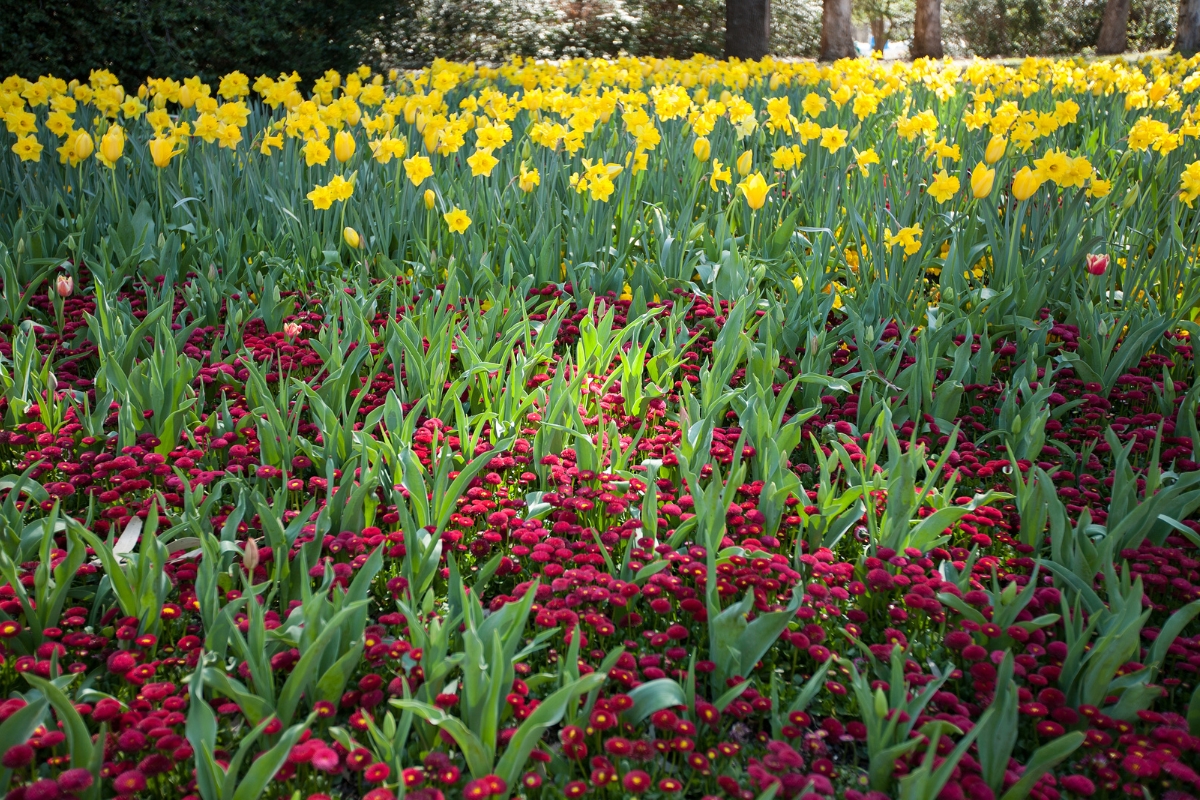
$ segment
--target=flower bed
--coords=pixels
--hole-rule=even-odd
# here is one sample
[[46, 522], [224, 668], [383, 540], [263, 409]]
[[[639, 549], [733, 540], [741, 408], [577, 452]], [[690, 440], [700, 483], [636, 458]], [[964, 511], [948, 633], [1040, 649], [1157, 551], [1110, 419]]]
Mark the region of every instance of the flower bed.
[[[85, 84], [8, 79], [0, 93], [13, 154], [0, 161], [0, 414], [0, 786], [11, 800], [117, 797], [298, 798], [947, 798], [1193, 797], [1200, 789], [1200, 513], [1200, 378], [1196, 362], [1198, 59], [1134, 63], [1029, 61], [1018, 70], [991, 64], [624, 62], [512, 63], [496, 70], [444, 63], [413, 75], [322, 77], [307, 99], [291, 77], [228, 76], [216, 87], [155, 79], [128, 95], [100, 72]], [[61, 164], [39, 143], [59, 140]]]

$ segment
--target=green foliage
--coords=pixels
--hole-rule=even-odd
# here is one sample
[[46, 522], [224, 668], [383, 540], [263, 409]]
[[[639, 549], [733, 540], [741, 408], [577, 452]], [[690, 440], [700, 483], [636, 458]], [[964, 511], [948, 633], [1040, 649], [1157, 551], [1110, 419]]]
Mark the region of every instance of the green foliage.
[[[1008, 3], [1003, 0], [948, 0], [944, 7], [943, 22], [946, 46], [957, 54], [984, 56], [1064, 55], [1084, 52], [1096, 45], [1106, 0], [1024, 0], [1018, 3]], [[1142, 51], [1170, 47], [1174, 39], [1178, 4], [1172, 0], [1132, 0], [1128, 30], [1130, 51]]]
[[85, 0], [68, 3], [2, 1], [0, 11], [6, 23], [0, 29], [0, 73], [40, 74], [51, 73], [66, 78], [86, 78], [90, 70], [109, 68], [127, 85], [137, 86], [149, 75], [184, 77], [197, 74], [210, 80], [237, 69], [253, 76], [298, 70], [305, 78], [315, 78], [329, 68], [347, 72], [371, 57], [372, 44], [379, 33], [413, 12], [408, 3], [379, 0], [259, 0], [202, 0], [186, 3], [163, 0]]

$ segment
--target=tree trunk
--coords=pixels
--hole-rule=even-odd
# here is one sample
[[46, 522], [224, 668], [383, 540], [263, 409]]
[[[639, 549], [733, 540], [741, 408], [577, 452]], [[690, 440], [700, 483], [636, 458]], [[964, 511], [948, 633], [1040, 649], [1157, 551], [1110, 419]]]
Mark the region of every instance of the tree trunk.
[[726, 11], [725, 56], [743, 59], [760, 59], [768, 54], [770, 38], [770, 0], [726, 0]]
[[941, 0], [917, 0], [915, 5], [914, 26], [914, 32], [910, 55], [914, 59], [925, 57], [932, 58], [942, 58], [944, 54], [941, 33]]
[[1185, 56], [1190, 56], [1200, 51], [1200, 0], [1180, 0], [1175, 49]]
[[820, 60], [827, 61], [853, 57], [856, 53], [851, 24], [851, 0], [823, 0], [822, 28], [820, 46]]
[[881, 17], [871, 18], [870, 24], [872, 37], [874, 42], [873, 49], [883, 55], [885, 50], [888, 38], [888, 27], [887, 20]]
[[1102, 25], [1096, 47], [1097, 55], [1111, 55], [1123, 53], [1127, 48], [1127, 31], [1131, 0], [1107, 0], [1102, 19]]

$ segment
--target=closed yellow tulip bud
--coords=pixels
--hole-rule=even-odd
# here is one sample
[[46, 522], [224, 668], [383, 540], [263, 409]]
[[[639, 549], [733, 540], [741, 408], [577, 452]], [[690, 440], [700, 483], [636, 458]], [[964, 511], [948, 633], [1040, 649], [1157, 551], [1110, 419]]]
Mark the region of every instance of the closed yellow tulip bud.
[[101, 139], [99, 149], [101, 155], [111, 168], [122, 157], [125, 144], [124, 130], [119, 126], [113, 124]]
[[973, 196], [978, 199], [984, 198], [990, 195], [994, 185], [995, 176], [996, 170], [986, 166], [983, 162], [978, 162], [972, 172], [970, 178], [971, 188]]
[[175, 141], [171, 139], [160, 138], [156, 137], [148, 142], [148, 146], [154, 165], [159, 168], [165, 168], [179, 151], [174, 150], [175, 145]]
[[738, 184], [738, 188], [742, 190], [751, 209], [756, 210], [761, 209], [771, 188], [760, 173], [755, 172]]
[[1024, 201], [1031, 197], [1040, 187], [1043, 181], [1026, 165], [1014, 176], [1012, 191], [1013, 196], [1019, 201]]
[[343, 239], [348, 246], [353, 249], [358, 249], [362, 244], [361, 238], [358, 232], [353, 228], [349, 226], [345, 226], [343, 232]]
[[985, 150], [984, 161], [989, 165], [997, 162], [1005, 154], [1007, 143], [1007, 139], [1002, 135], [994, 135], [989, 142]]
[[693, 152], [696, 158], [702, 162], [707, 162], [711, 153], [711, 145], [708, 137], [698, 137], [693, 144]]
[[751, 151], [747, 150], [736, 160], [736, 168], [740, 176], [745, 177], [750, 171], [753, 161], [753, 155]]
[[334, 154], [338, 161], [342, 163], [346, 162], [354, 155], [356, 148], [356, 143], [353, 136], [350, 132], [342, 130], [338, 132], [335, 137], [334, 148]]
[[182, 107], [189, 110], [194, 104], [196, 100], [196, 96], [189, 85], [185, 83], [179, 90], [179, 102]]
[[426, 208], [430, 210], [434, 208], [436, 197], [435, 192], [431, 189], [427, 189], [424, 194], [424, 203]]
[[90, 157], [94, 150], [94, 142], [90, 134], [85, 131], [79, 131], [72, 143], [74, 155], [77, 160], [82, 161]]

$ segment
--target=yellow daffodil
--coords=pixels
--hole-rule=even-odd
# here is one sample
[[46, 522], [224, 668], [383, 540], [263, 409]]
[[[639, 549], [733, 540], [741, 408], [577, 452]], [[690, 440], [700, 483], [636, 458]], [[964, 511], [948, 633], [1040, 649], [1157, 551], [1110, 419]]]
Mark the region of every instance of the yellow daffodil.
[[523, 161], [520, 168], [518, 182], [518, 186], [522, 191], [527, 193], [532, 191], [536, 186], [540, 185], [540, 176], [539, 171], [535, 168], [527, 170]]
[[427, 157], [419, 155], [415, 155], [402, 161], [407, 176], [414, 187], [419, 187], [422, 182], [427, 178], [433, 176], [433, 171], [431, 163]]
[[334, 199], [328, 187], [324, 186], [317, 186], [306, 195], [307, 199], [313, 203], [315, 209], [322, 210], [330, 208]]
[[956, 195], [960, 188], [960, 180], [955, 176], [950, 176], [944, 169], [935, 174], [933, 182], [929, 186], [927, 190], [928, 194], [934, 198], [939, 204], [943, 204]]
[[451, 211], [445, 213], [443, 217], [451, 231], [458, 234], [463, 234], [469, 227], [472, 221], [465, 211], [455, 206]]
[[901, 228], [893, 235], [889, 229], [885, 229], [885, 243], [889, 250], [898, 244], [903, 248], [906, 256], [912, 255], [919, 251], [921, 246], [920, 236], [924, 233], [920, 224]]
[[880, 159], [874, 148], [868, 148], [867, 150], [860, 152], [854, 149], [855, 161], [862, 175], [865, 177], [869, 176], [869, 165], [880, 165]]
[[38, 142], [35, 136], [31, 135], [19, 137], [12, 147], [12, 151], [20, 157], [21, 161], [30, 161], [39, 162], [43, 145]]
[[713, 192], [718, 190], [717, 183], [731, 183], [731, 172], [728, 168], [723, 166], [719, 160], [713, 158], [712, 165], [712, 172], [710, 180], [710, 187]]
[[1196, 160], [1187, 165], [1181, 174], [1181, 189], [1179, 194], [1180, 200], [1190, 208], [1197, 197], [1200, 197], [1200, 160]]
[[471, 169], [472, 176], [477, 177], [489, 177], [499, 160], [493, 156], [491, 150], [481, 149], [474, 152], [471, 156], [467, 158], [467, 162]]
[[821, 136], [820, 145], [831, 153], [836, 153], [846, 145], [848, 132], [842, 129], [838, 125], [821, 129]]

